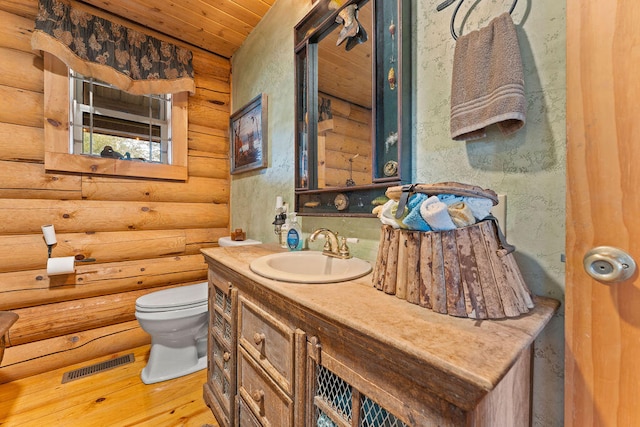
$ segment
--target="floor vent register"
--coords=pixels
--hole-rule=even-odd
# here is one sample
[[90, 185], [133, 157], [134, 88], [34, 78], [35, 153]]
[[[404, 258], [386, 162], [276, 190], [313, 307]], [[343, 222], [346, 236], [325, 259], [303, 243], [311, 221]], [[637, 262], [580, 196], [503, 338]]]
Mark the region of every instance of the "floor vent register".
[[132, 353], [120, 357], [105, 361], [64, 373], [62, 380], [62, 384], [72, 381], [89, 376], [124, 365], [129, 363], [133, 363], [135, 360], [134, 354]]

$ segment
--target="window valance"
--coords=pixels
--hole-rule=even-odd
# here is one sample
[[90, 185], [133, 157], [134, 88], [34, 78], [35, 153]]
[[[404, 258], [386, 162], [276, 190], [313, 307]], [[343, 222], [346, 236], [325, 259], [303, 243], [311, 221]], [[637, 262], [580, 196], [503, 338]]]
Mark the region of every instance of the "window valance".
[[63, 0], [39, 0], [39, 7], [32, 39], [32, 48], [48, 52], [61, 59], [67, 66], [80, 73], [104, 81], [132, 94], [175, 93], [184, 91], [195, 92], [191, 51], [182, 47], [155, 38], [119, 24], [91, 14], [82, 8]]

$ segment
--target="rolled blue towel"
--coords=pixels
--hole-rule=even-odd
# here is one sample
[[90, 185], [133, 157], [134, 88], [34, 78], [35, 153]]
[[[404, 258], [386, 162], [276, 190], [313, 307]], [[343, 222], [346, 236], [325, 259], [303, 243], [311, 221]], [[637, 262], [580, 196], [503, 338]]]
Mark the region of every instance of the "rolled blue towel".
[[420, 207], [420, 212], [423, 218], [434, 231], [441, 231], [452, 230], [456, 228], [456, 226], [453, 222], [448, 212], [447, 205], [439, 200], [438, 196], [430, 196]]
[[428, 199], [428, 195], [421, 193], [417, 193], [410, 198], [407, 204], [408, 212], [407, 216], [403, 219], [403, 223], [411, 230], [424, 231], [431, 231], [431, 227], [429, 225], [420, 214], [420, 207], [424, 201]]
[[424, 201], [428, 199], [429, 196], [423, 193], [416, 193], [410, 197], [407, 203], [407, 207], [411, 210], [415, 209], [415, 208], [420, 206]]
[[449, 206], [456, 203], [464, 201], [464, 197], [451, 194], [440, 194], [437, 196], [439, 200]]

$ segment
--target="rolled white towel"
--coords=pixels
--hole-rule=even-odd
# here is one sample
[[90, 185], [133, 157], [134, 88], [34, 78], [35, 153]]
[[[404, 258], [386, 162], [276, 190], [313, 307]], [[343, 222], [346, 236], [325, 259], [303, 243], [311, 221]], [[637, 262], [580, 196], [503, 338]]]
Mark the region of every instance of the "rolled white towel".
[[394, 228], [400, 228], [400, 225], [398, 221], [395, 217], [395, 214], [397, 210], [398, 202], [394, 200], [389, 200], [383, 205], [375, 207], [372, 213], [376, 213], [382, 224], [391, 226]]
[[439, 200], [437, 196], [432, 196], [425, 200], [420, 207], [420, 212], [423, 218], [434, 231], [442, 231], [455, 229], [456, 227], [451, 218], [448, 212], [447, 205]]
[[489, 199], [485, 198], [473, 197], [465, 197], [464, 201], [473, 213], [474, 217], [478, 220], [482, 220], [490, 215], [493, 206], [493, 202]]

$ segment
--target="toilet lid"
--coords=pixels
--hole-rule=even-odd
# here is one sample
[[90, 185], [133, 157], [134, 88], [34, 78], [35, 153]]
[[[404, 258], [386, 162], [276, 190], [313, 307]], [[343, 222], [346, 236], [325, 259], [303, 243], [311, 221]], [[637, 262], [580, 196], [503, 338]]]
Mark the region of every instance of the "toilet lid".
[[184, 309], [208, 304], [208, 283], [204, 282], [196, 284], [157, 291], [139, 297], [136, 301], [136, 309], [144, 312], [155, 311], [162, 311]]

